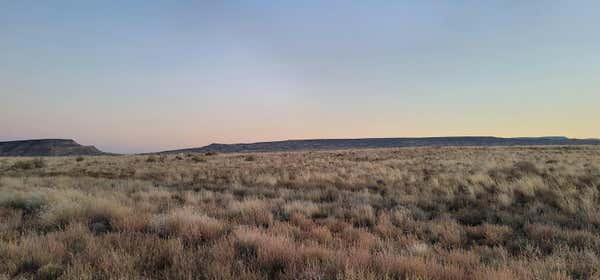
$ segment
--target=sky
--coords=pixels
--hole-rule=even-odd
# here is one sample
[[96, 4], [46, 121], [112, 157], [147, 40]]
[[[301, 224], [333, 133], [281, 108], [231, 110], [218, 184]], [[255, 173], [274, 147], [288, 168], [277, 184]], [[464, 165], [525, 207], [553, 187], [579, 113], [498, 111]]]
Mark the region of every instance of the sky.
[[39, 138], [67, 138], [111, 152], [132, 153], [201, 146], [212, 143], [234, 143], [291, 139], [487, 135], [507, 137], [518, 136], [565, 136], [583, 138], [600, 138], [600, 1], [588, 1], [293, 1], [6, 1], [0, 1], [0, 141]]

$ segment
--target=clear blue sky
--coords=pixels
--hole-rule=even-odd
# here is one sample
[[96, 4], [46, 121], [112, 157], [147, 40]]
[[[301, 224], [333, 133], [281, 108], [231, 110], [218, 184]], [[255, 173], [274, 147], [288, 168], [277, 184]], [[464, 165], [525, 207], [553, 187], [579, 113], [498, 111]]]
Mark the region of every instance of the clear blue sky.
[[600, 35], [600, 2], [596, 1], [1, 1], [0, 6], [0, 140], [36, 138], [70, 138], [114, 152], [138, 152], [204, 145], [213, 142], [245, 142], [299, 138], [320, 138], [473, 135], [519, 136], [564, 135], [574, 137], [600, 137]]

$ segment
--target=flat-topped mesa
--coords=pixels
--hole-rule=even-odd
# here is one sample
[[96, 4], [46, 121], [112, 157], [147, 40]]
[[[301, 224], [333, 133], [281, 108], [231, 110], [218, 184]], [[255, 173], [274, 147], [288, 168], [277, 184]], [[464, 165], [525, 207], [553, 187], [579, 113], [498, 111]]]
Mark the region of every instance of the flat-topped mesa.
[[92, 146], [83, 146], [71, 139], [36, 139], [32, 140], [26, 140], [14, 141], [0, 142], [0, 156], [68, 156], [91, 155], [101, 155], [105, 153]]
[[436, 137], [414, 138], [370, 138], [348, 139], [321, 139], [291, 140], [267, 142], [232, 144], [218, 144], [214, 143], [203, 147], [160, 152], [163, 153], [179, 153], [183, 152], [196, 153], [216, 152], [225, 153], [277, 152], [284, 151], [325, 150], [374, 148], [426, 147], [424, 146], [525, 146], [548, 145], [600, 145], [600, 140], [596, 139], [573, 139], [562, 136], [530, 137], [505, 138], [486, 136], [467, 136], [465, 137]]

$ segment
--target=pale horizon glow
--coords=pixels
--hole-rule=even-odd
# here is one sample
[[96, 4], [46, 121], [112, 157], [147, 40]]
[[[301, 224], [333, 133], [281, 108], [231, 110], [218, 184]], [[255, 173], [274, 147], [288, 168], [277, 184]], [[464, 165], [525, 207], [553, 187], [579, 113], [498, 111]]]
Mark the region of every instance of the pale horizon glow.
[[292, 139], [463, 136], [527, 137], [532, 136], [565, 136], [575, 138], [600, 138], [597, 122], [600, 118], [600, 35], [600, 1], [426, 1], [304, 1], [283, 3], [279, 1], [85, 1], [5, 1], [0, 4], [0, 141], [42, 138], [68, 138], [109, 152], [126, 153], [148, 152], [202, 146], [212, 143], [243, 143]]

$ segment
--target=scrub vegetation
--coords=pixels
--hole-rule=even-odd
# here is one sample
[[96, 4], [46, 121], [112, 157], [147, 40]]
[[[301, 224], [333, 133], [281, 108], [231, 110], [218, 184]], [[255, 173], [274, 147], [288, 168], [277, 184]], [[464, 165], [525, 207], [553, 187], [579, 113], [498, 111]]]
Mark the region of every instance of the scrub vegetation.
[[198, 154], [33, 158], [0, 158], [0, 279], [394, 279], [600, 279], [600, 147], [579, 146], [575, 147], [419, 148], [244, 154]]

